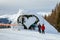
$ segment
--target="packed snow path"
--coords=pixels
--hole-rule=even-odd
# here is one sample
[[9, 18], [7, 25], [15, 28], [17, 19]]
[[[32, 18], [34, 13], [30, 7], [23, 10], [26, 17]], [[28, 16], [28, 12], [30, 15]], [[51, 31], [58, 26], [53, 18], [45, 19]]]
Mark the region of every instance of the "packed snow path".
[[60, 34], [51, 34], [47, 33], [43, 34], [36, 31], [28, 30], [20, 30], [20, 31], [8, 29], [0, 29], [0, 40], [60, 40]]

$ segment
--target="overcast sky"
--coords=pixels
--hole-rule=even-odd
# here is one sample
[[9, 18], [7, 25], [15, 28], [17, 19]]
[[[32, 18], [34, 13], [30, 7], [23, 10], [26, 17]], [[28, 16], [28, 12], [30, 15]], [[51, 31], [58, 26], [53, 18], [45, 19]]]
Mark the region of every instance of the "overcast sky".
[[29, 12], [40, 12], [38, 11], [47, 12], [51, 12], [52, 8], [53, 10], [54, 8], [56, 5], [56, 4], [60, 2], [60, 0], [0, 0], [0, 15], [4, 13], [6, 14], [7, 13], [11, 14], [9, 13], [13, 14], [11, 13], [17, 13], [19, 9], [23, 9]]

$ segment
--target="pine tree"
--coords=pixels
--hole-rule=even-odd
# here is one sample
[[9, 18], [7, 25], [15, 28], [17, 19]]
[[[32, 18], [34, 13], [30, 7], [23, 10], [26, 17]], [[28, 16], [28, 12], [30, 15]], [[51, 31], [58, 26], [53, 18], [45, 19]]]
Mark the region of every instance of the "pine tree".
[[49, 17], [44, 18], [51, 24], [60, 32], [60, 3], [56, 5], [55, 9], [53, 9], [51, 15], [47, 16]]

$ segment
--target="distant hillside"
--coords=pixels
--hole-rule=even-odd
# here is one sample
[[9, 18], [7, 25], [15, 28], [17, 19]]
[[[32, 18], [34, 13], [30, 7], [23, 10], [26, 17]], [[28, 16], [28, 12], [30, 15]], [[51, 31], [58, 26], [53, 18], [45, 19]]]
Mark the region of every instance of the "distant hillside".
[[60, 3], [56, 5], [55, 9], [53, 9], [51, 15], [43, 17], [51, 24], [60, 32]]

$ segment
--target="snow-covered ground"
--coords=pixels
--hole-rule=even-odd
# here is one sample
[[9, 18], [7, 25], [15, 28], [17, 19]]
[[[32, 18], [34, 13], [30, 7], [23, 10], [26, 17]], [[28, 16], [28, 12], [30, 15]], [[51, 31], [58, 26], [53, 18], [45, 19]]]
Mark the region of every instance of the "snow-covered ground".
[[[39, 22], [41, 25], [44, 24], [46, 29], [45, 30], [46, 33], [58, 33], [56, 29], [51, 25], [40, 15], [36, 13], [37, 14], [33, 13], [26, 13], [22, 10], [18, 10], [20, 11], [14, 16], [13, 17], [14, 21], [13, 19], [13, 24], [17, 24], [17, 18], [21, 15], [34, 15], [38, 17], [39, 21]], [[32, 23], [32, 25], [35, 20], [36, 19], [32, 17], [28, 19], [27, 19], [25, 23], [28, 28], [31, 23]], [[17, 25], [16, 27], [14, 26], [16, 29], [17, 27], [18, 26], [18, 28], [22, 26], [21, 25]], [[12, 18], [12, 17], [13, 16], [9, 17]], [[30, 19], [30, 20], [29, 21], [29, 19]], [[13, 29], [14, 29], [14, 28], [13, 27]]]
[[28, 30], [20, 30], [20, 31], [9, 29], [0, 29], [0, 40], [60, 40], [60, 35], [58, 34], [51, 34], [47, 33], [43, 34], [36, 31]]
[[[19, 28], [21, 29], [21, 25], [17, 23], [17, 20], [20, 15], [34, 15], [38, 17], [39, 21], [39, 22], [41, 25], [44, 24], [46, 29], [45, 30], [46, 33], [58, 33], [56, 29], [45, 20], [42, 16], [37, 13], [36, 14], [34, 13], [27, 13], [22, 10], [19, 10], [17, 14], [9, 15], [9, 17], [7, 13], [7, 15], [4, 15], [0, 16], [0, 18], [7, 18], [12, 21], [12, 24], [17, 24], [17, 26], [12, 26], [10, 27], [14, 29], [14, 28], [18, 29], [16, 28], [20, 29]], [[29, 20], [28, 18], [24, 24], [28, 27], [27, 28], [34, 23], [35, 20], [36, 22], [36, 18], [32, 17], [29, 18]]]
[[[11, 28], [9, 29], [0, 29], [0, 40], [60, 40], [60, 33], [58, 33], [58, 31], [51, 25], [40, 15], [36, 13], [37, 14], [33, 13], [26, 13], [20, 10], [19, 11], [17, 14], [10, 15], [8, 16], [9, 15], [4, 15], [0, 16], [0, 18], [7, 18], [12, 21], [12, 24], [17, 24], [17, 26], [11, 26]], [[45, 34], [39, 33], [38, 31], [34, 30], [27, 30], [29, 29], [25, 30], [23, 29], [23, 25], [22, 27], [21, 25], [17, 23], [17, 18], [21, 15], [34, 15], [38, 17], [39, 21], [39, 22], [42, 26], [43, 23], [45, 26]], [[28, 20], [27, 18], [25, 23], [24, 23], [27, 27], [28, 28], [32, 23], [33, 25], [33, 23], [36, 19], [34, 17], [30, 17]], [[21, 30], [18, 30], [19, 29]]]

